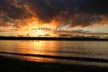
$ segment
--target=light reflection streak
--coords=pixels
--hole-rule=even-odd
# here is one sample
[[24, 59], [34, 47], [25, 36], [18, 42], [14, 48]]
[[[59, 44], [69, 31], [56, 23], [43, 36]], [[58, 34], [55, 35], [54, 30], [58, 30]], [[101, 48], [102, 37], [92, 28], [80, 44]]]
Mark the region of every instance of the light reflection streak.
[[[32, 41], [28, 43], [27, 42], [19, 43], [21, 42], [18, 43], [20, 47], [20, 49], [18, 49], [18, 53], [21, 52], [19, 53], [26, 54], [33, 54], [46, 55], [56, 56], [57, 54], [56, 50], [57, 52], [58, 50], [57, 46], [58, 46], [60, 45], [56, 42], [52, 42], [40, 41]], [[46, 58], [38, 57], [26, 56], [22, 56], [22, 59], [30, 61], [43, 62], [55, 62], [55, 59]], [[51, 52], [50, 53], [50, 51], [51, 51]]]

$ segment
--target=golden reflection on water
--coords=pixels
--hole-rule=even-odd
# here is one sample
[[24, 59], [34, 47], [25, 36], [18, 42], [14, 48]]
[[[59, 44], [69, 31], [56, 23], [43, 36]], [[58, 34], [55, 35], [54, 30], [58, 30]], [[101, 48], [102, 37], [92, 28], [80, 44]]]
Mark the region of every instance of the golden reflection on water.
[[[54, 52], [57, 51], [58, 51], [59, 47], [59, 43], [58, 43], [54, 41], [53, 42], [49, 41], [31, 41], [27, 42], [27, 41], [22, 42], [24, 41], [18, 43], [19, 47], [20, 46], [17, 52], [19, 53], [28, 54], [33, 54], [46, 55], [55, 56], [58, 54], [56, 53]], [[51, 59], [39, 57], [34, 56], [36, 57], [30, 56], [23, 56], [22, 59], [30, 61], [43, 62], [55, 62], [55, 60], [53, 59]]]
[[[35, 41], [30, 40], [28, 41], [24, 40], [23, 42], [23, 40], [21, 41], [17, 40], [19, 41], [5, 40], [1, 40], [0, 43], [0, 51], [3, 52], [7, 52], [26, 54], [43, 55], [58, 56], [74, 57], [82, 57], [93, 58], [108, 59], [108, 42], [106, 41], [107, 42], [99, 41], [100, 42], [96, 41], [39, 41], [33, 40]], [[14, 55], [14, 57], [19, 57], [17, 58], [26, 60], [30, 61], [43, 62], [57, 62], [58, 60], [39, 57], [34, 56], [30, 56]]]
[[[19, 53], [30, 54], [35, 54], [44, 55], [59, 56], [63, 56], [76, 57], [80, 57], [95, 58], [105, 58], [106, 60], [107, 56], [108, 55], [106, 55], [108, 51], [107, 46], [108, 48], [107, 42], [103, 43], [99, 42], [88, 42], [84, 41], [86, 42], [78, 41], [76, 41], [72, 42], [74, 41], [68, 42], [64, 41], [60, 42], [62, 41], [19, 41], [18, 44], [19, 47], [17, 52]], [[21, 58], [27, 60], [31, 61], [44, 62], [56, 62], [55, 59], [51, 59], [39, 57], [25, 56]], [[74, 53], [71, 53], [72, 51]], [[69, 51], [70, 53], [68, 53]]]

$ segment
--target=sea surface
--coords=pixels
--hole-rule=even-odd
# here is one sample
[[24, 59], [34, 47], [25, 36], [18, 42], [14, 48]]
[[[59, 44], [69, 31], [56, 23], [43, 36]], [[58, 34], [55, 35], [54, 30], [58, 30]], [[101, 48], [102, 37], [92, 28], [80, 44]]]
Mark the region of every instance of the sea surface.
[[[108, 67], [108, 41], [50, 41], [44, 40], [46, 41], [42, 40], [44, 41], [38, 40], [0, 40], [0, 55], [8, 56], [11, 57], [20, 59], [29, 61], [42, 62], [52, 62], [57, 63], [74, 64], [78, 64], [89, 65], [104, 66]], [[100, 60], [105, 60], [105, 63], [104, 61], [100, 62], [102, 61]], [[86, 58], [85, 60], [81, 58]], [[92, 60], [90, 59], [95, 59], [97, 60]], [[80, 57], [81, 59], [81, 60], [79, 59]], [[98, 60], [99, 58], [99, 62]], [[75, 58], [77, 59], [74, 59]]]

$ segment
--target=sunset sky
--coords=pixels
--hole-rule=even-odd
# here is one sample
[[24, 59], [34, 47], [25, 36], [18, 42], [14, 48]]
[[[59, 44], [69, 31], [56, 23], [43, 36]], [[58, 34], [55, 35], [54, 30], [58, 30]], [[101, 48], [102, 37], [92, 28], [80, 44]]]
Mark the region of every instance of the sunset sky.
[[86, 31], [95, 32], [100, 33], [98, 32], [104, 33], [108, 33], [108, 4], [107, 0], [0, 0], [0, 35], [13, 35], [18, 34], [16, 31], [20, 33], [23, 31], [36, 33], [32, 30], [37, 31], [34, 29], [41, 28], [64, 28], [71, 31], [76, 30], [82, 30]]

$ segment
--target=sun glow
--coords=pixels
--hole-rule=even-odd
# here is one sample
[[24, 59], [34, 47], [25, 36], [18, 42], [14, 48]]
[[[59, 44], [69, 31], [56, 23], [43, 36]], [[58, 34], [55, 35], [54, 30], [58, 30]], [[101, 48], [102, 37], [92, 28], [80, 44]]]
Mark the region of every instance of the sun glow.
[[57, 28], [53, 26], [49, 26], [48, 24], [41, 24], [43, 25], [35, 24], [29, 24], [26, 26], [22, 26], [24, 27], [20, 28], [20, 31], [18, 31], [19, 36], [20, 35], [34, 37], [40, 37], [49, 36], [53, 36], [53, 28]]
[[[15, 35], [13, 36], [23, 37], [21, 36], [25, 37], [27, 36], [28, 37], [32, 37], [43, 36], [41, 37], [46, 36], [54, 36], [55, 35], [54, 32], [57, 28], [61, 26], [61, 24], [55, 20], [53, 20], [49, 22], [46, 23], [41, 21], [36, 17], [32, 17], [34, 18], [30, 18], [22, 20], [15, 20], [14, 23], [16, 25], [13, 26], [12, 24], [12, 31], [8, 31], [11, 33], [13, 31], [16, 33], [12, 35], [8, 34], [8, 35], [12, 36]], [[7, 26], [6, 28], [11, 28]]]
[[40, 30], [36, 30], [36, 35], [39, 36], [43, 36], [47, 33], [44, 31]]
[[53, 32], [57, 27], [56, 22], [52, 21], [48, 23], [45, 23], [39, 22], [36, 20], [31, 21], [31, 20], [27, 22], [29, 23], [24, 26], [18, 29], [21, 31], [24, 31], [22, 32], [17, 32], [21, 34], [18, 35], [28, 36], [33, 37], [38, 37], [42, 36], [40, 37], [49, 36], [53, 36], [54, 35]]

